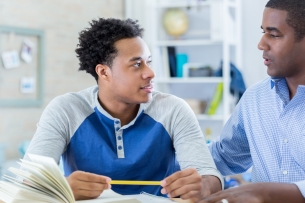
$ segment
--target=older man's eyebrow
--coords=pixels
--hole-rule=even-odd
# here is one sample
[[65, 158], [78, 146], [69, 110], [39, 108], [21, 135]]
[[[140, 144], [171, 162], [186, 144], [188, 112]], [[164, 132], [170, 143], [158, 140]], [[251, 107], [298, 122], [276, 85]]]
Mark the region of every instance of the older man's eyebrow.
[[[282, 32], [275, 27], [266, 27], [266, 30], [270, 32], [273, 31], [280, 33]], [[261, 29], [263, 29], [264, 31], [264, 29], [261, 25]]]

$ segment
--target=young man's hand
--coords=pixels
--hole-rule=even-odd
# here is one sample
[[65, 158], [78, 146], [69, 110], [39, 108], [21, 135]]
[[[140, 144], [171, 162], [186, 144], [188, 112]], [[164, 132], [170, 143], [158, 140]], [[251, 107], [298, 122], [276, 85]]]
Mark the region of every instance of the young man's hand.
[[75, 198], [75, 200], [81, 200], [97, 198], [103, 191], [111, 188], [111, 185], [108, 183], [112, 180], [108, 177], [94, 174], [81, 171], [74, 171], [68, 178], [67, 176], [67, 180], [71, 188]]
[[245, 202], [250, 203], [292, 203], [304, 203], [305, 199], [302, 195], [298, 188], [295, 184], [279, 183], [253, 183], [242, 186], [221, 191], [207, 197], [198, 203], [218, 203], [222, 202], [235, 203]]
[[200, 200], [204, 197], [220, 190], [221, 190], [221, 185], [220, 181], [217, 177], [213, 176], [201, 176], [194, 168], [191, 168], [179, 171], [164, 179], [161, 183], [161, 185], [163, 188], [161, 191], [162, 194], [168, 194], [168, 196], [173, 198], [180, 196], [181, 199], [189, 199], [194, 202], [198, 202]]

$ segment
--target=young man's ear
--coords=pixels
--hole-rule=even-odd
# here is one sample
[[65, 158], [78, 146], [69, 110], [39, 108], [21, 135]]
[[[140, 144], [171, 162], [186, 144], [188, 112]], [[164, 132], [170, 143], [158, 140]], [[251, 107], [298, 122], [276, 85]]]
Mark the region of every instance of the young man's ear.
[[96, 72], [99, 78], [103, 80], [105, 79], [108, 80], [110, 72], [110, 68], [106, 65], [100, 64], [98, 64], [95, 69]]

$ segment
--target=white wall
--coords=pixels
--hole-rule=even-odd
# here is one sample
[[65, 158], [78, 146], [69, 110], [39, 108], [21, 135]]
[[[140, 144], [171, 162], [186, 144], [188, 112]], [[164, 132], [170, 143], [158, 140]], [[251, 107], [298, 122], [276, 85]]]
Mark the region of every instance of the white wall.
[[[99, 17], [103, 17], [124, 18], [124, 0], [67, 0], [63, 1], [59, 0], [33, 0], [29, 1], [9, 0], [0, 0], [0, 25], [20, 27], [35, 29], [42, 29], [45, 33], [45, 71], [43, 84], [45, 89], [44, 100], [43, 106], [30, 108], [0, 108], [0, 163], [2, 154], [1, 147], [2, 142], [6, 144], [6, 154], [8, 159], [14, 158], [18, 158], [18, 146], [22, 141], [31, 139], [35, 132], [37, 123], [45, 106], [56, 96], [72, 91], [78, 91], [96, 84], [95, 80], [90, 74], [78, 71], [79, 63], [74, 50], [78, 42], [78, 33], [85, 28], [89, 26], [88, 22]], [[4, 93], [9, 95], [9, 92]]]
[[266, 72], [266, 68], [263, 63], [262, 51], [258, 50], [257, 45], [262, 36], [261, 25], [263, 11], [268, 0], [243, 0], [242, 3], [242, 49], [243, 65], [242, 69], [245, 81], [247, 87], [263, 79], [268, 76]]

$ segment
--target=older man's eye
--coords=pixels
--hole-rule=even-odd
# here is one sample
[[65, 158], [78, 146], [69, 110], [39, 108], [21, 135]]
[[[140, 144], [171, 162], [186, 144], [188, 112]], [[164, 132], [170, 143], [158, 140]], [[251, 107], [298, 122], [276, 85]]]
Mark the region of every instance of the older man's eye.
[[141, 63], [139, 62], [133, 65], [136, 67], [140, 67]]

